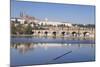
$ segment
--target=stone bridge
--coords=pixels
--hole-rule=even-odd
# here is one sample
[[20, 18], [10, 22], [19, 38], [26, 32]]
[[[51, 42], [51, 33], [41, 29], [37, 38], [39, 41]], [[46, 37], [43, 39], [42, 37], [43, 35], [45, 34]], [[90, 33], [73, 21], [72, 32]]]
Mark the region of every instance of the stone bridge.
[[66, 36], [64, 37], [71, 36], [75, 36], [73, 37], [78, 36], [86, 36], [84, 37], [88, 36], [95, 37], [95, 28], [89, 28], [75, 27], [69, 27], [71, 28], [65, 27], [49, 27], [46, 29], [38, 29], [40, 30], [33, 29], [32, 31], [33, 35], [46, 36]]

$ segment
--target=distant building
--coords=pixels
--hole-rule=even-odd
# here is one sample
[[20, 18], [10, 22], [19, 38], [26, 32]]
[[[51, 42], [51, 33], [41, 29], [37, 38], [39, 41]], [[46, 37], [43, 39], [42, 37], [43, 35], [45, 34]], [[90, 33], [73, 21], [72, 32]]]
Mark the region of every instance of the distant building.
[[71, 23], [63, 22], [52, 21], [48, 21], [48, 19], [46, 17], [44, 21], [40, 21], [39, 24], [50, 25], [54, 25], [55, 26], [64, 24], [62, 25], [71, 26], [73, 25]]
[[22, 12], [20, 12], [20, 17], [18, 18], [11, 18], [11, 22], [16, 22], [22, 24], [38, 24], [42, 25], [40, 24], [45, 25], [54, 25], [52, 26], [63, 25], [61, 24], [68, 26], [72, 26], [72, 24], [71, 23], [63, 22], [52, 21], [48, 21], [48, 18], [46, 18], [43, 20], [36, 19], [36, 18], [28, 15]]
[[20, 23], [20, 24], [24, 24], [25, 20], [26, 19], [18, 18], [11, 18], [11, 20], [10, 18], [11, 22]]

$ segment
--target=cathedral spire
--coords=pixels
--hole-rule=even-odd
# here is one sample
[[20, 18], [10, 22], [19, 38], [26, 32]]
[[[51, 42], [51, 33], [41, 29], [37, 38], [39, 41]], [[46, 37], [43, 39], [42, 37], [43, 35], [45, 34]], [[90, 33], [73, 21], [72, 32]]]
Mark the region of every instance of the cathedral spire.
[[23, 12], [20, 12], [20, 17], [22, 18], [24, 16]]

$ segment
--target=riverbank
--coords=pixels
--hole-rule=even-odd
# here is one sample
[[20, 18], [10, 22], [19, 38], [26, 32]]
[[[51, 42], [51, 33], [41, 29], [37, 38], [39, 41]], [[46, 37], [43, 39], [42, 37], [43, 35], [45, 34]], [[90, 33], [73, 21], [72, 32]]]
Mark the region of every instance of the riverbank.
[[69, 40], [95, 40], [95, 37], [85, 36], [86, 37], [80, 36], [45, 36], [33, 35], [11, 35], [11, 37], [28, 37], [41, 38], [56, 38], [60, 39], [58, 38]]

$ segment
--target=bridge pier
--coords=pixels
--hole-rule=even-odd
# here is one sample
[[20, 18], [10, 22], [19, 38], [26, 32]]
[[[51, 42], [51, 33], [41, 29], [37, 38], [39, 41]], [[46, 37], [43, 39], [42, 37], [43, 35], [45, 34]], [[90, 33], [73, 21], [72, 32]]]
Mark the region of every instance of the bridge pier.
[[67, 29], [63, 30], [65, 29], [61, 30], [59, 30], [53, 29], [55, 30], [51, 29], [53, 30], [49, 29], [47, 30], [32, 30], [34, 36], [45, 36], [49, 37], [53, 36], [60, 37], [93, 37], [94, 39], [95, 35], [95, 30], [93, 28], [92, 30], [88, 29], [84, 30], [86, 29], [83, 30], [83, 29], [78, 30], [80, 29], [76, 30], [78, 29], [73, 29], [65, 30]]

